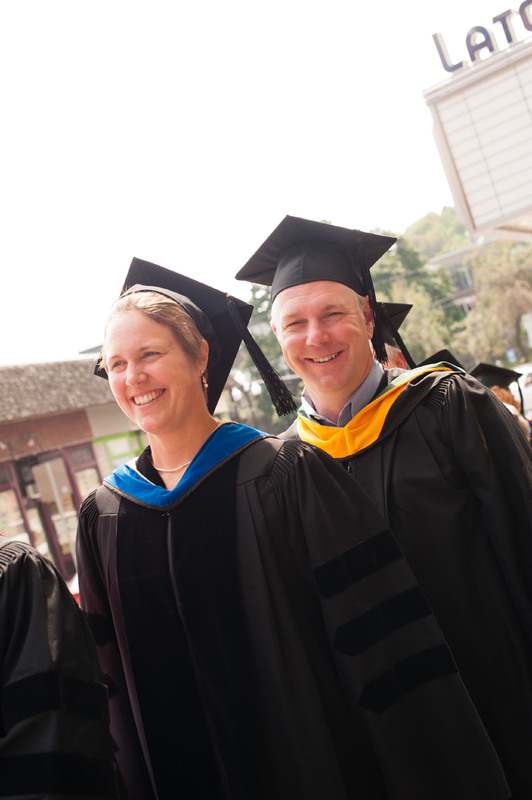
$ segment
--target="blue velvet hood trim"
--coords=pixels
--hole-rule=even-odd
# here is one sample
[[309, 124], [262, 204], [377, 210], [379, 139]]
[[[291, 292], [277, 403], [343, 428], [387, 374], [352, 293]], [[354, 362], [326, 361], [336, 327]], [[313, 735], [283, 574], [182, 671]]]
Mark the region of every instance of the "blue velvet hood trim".
[[109, 476], [104, 479], [105, 484], [134, 500], [139, 501], [151, 507], [168, 508], [174, 504], [214, 467], [251, 442], [268, 434], [247, 426], [235, 423], [222, 423], [204, 443], [196, 455], [177, 486], [171, 490], [153, 484], [137, 471], [133, 462], [120, 466]]

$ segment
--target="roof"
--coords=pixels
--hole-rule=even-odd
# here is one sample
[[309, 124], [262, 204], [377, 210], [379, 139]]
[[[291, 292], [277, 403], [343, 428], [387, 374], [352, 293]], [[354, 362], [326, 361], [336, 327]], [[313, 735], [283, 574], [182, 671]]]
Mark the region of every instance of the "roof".
[[108, 382], [94, 375], [94, 360], [87, 358], [69, 361], [41, 363], [17, 366], [0, 366], [0, 423], [4, 423], [83, 409], [112, 402], [113, 398]]

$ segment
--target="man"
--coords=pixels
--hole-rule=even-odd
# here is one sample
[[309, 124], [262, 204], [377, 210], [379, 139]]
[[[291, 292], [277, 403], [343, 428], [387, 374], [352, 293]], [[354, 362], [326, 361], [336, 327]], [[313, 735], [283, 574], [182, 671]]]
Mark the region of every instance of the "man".
[[532, 797], [532, 476], [530, 449], [496, 397], [470, 376], [443, 363], [409, 370], [385, 369], [373, 358], [386, 361], [383, 337], [375, 313], [375, 298], [369, 269], [393, 244], [395, 239], [287, 216], [236, 277], [272, 286], [272, 324], [288, 364], [304, 381], [305, 387], [297, 420], [284, 436], [311, 442], [340, 460], [382, 512], [398, 540], [430, 602], [452, 650], [465, 683], [504, 766], [514, 800]]
[[107, 695], [90, 631], [74, 599], [62, 578], [49, 561], [26, 543], [2, 537], [0, 545], [0, 798], [61, 798], [68, 800], [84, 797], [107, 799], [124, 797], [114, 757], [109, 727]]

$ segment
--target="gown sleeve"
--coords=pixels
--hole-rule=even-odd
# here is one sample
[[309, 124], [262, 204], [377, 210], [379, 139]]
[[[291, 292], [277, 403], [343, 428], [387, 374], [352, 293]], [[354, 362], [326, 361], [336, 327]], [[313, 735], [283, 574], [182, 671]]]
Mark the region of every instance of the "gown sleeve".
[[478, 502], [477, 506], [482, 517], [482, 526], [493, 549], [507, 588], [530, 642], [532, 642], [532, 448], [500, 400], [469, 376], [454, 376], [453, 380], [440, 388], [444, 395], [442, 403], [435, 397], [443, 441], [452, 454], [452, 459], [463, 475], [468, 489]]
[[391, 800], [415, 797], [439, 800], [504, 799], [510, 795], [498, 757], [465, 688], [448, 647], [426, 599], [391, 532], [352, 477], [326, 453], [311, 446], [291, 441], [285, 443], [284, 458], [288, 466], [290, 448], [297, 452], [294, 469], [276, 467], [277, 500], [295, 562], [306, 566], [319, 604], [333, 658], [348, 705], [364, 720]]
[[0, 750], [0, 794], [12, 798], [31, 796], [73, 798], [88, 794], [95, 798], [117, 798], [122, 796], [109, 731], [107, 697], [91, 634], [71, 593], [51, 563], [25, 543], [9, 541], [0, 546], [0, 661], [1, 683]]

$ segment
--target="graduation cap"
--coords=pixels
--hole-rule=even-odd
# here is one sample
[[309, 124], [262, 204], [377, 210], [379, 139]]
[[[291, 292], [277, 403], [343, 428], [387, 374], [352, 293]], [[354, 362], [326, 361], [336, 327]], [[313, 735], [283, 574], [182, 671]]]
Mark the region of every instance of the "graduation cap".
[[501, 388], [508, 389], [513, 382], [516, 382], [520, 398], [521, 413], [524, 414], [524, 400], [520, 384], [518, 379], [521, 377], [521, 373], [510, 369], [482, 362], [479, 362], [469, 373], [485, 386], [489, 388], [496, 386]]
[[401, 350], [409, 367], [413, 368], [416, 366], [399, 332], [400, 327], [413, 306], [412, 304], [378, 302], [376, 307], [380, 322], [384, 343], [389, 345], [396, 346]]
[[471, 375], [488, 388], [495, 386], [508, 389], [511, 383], [516, 382], [520, 376], [521, 373], [502, 367], [481, 362], [470, 371]]
[[441, 362], [445, 362], [455, 366], [465, 371], [458, 359], [447, 349], [441, 349], [418, 363], [417, 366], [423, 366]]
[[378, 311], [381, 318], [384, 339], [386, 343], [394, 345], [398, 330], [406, 318], [413, 306], [412, 304], [382, 302], [378, 301], [377, 305]]
[[290, 216], [286, 216], [283, 220], [236, 275], [237, 279], [270, 286], [272, 303], [280, 291], [297, 285], [325, 280], [338, 282], [348, 286], [361, 296], [368, 296], [374, 319], [374, 332], [372, 340], [377, 358], [382, 361], [387, 360], [376, 304], [375, 292], [369, 270], [397, 240], [393, 237], [380, 235]]
[[[207, 403], [209, 410], [213, 414], [243, 339], [263, 380], [278, 414], [283, 415], [295, 410], [296, 406], [290, 392], [277, 373], [269, 363], [249, 332], [247, 326], [253, 310], [252, 305], [188, 277], [144, 260], [133, 258], [123, 286], [121, 295], [139, 292], [152, 291], [163, 295], [178, 303], [190, 316], [209, 345]], [[107, 378], [106, 370], [97, 363], [95, 374]]]

